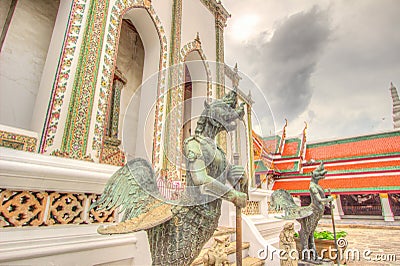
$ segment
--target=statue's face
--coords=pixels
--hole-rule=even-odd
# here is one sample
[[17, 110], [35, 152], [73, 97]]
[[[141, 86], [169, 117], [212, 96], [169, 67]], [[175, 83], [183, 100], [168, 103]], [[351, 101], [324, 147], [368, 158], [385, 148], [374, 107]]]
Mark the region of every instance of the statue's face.
[[327, 172], [328, 171], [324, 169], [324, 168], [322, 163], [319, 167], [312, 172], [312, 176], [315, 180], [319, 180], [324, 179]]
[[211, 123], [215, 126], [220, 128], [219, 132], [220, 131], [224, 130], [228, 132], [236, 129], [237, 125], [237, 119], [242, 118], [244, 113], [243, 111], [234, 109], [229, 105], [222, 102], [217, 102], [212, 104], [208, 107], [209, 109], [208, 115]]
[[320, 175], [315, 178], [318, 180], [320, 180], [325, 179], [325, 175]]

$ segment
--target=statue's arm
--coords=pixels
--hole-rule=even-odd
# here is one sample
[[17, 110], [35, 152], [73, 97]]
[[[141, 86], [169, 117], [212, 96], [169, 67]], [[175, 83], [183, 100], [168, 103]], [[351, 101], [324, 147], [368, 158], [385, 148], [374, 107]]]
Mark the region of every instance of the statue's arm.
[[322, 198], [317, 188], [313, 187], [310, 188], [311, 193], [313, 193], [318, 202], [326, 204], [327, 203], [331, 202], [334, 199], [330, 196], [326, 198]]
[[232, 186], [236, 186], [239, 181], [241, 183], [239, 184], [244, 184], [248, 181], [245, 173], [245, 169], [243, 166], [239, 165], [229, 165], [228, 168], [227, 180]]
[[215, 179], [207, 174], [206, 167], [204, 160], [201, 155], [200, 147], [197, 142], [188, 143], [188, 146], [185, 152], [186, 158], [188, 161], [188, 165], [192, 180], [195, 186], [199, 186], [202, 193], [220, 197], [233, 203], [237, 206], [242, 207], [246, 207], [246, 194], [237, 191], [229, 187]]

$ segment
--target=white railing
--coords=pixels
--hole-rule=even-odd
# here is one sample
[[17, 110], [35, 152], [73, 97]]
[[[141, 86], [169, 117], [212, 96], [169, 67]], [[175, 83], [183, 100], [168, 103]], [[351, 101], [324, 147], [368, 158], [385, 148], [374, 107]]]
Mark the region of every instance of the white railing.
[[[102, 215], [97, 217], [86, 211], [92, 199], [102, 192], [109, 177], [116, 171], [118, 167], [37, 154], [19, 151], [6, 148], [0, 148], [0, 227], [0, 263], [24, 265], [91, 265], [112, 263], [118, 261], [122, 261], [127, 264], [149, 265], [151, 261], [147, 239], [145, 232], [125, 235], [104, 236], [97, 233], [99, 218], [104, 219]], [[21, 212], [17, 215], [19, 209], [28, 208], [28, 217]]]

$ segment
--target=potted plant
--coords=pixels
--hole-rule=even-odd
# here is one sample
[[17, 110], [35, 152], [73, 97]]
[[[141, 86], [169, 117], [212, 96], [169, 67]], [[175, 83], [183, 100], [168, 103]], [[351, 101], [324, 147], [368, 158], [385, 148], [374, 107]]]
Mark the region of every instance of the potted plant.
[[[322, 256], [322, 250], [326, 250], [323, 254], [323, 258], [328, 259], [334, 259], [336, 256], [336, 252], [332, 252], [337, 248], [334, 241], [334, 236], [332, 232], [326, 230], [322, 231], [314, 231], [314, 238], [318, 256]], [[295, 233], [296, 248], [300, 255], [302, 254], [302, 247], [300, 241], [299, 234]], [[344, 252], [347, 247], [347, 241], [341, 241], [338, 247], [340, 251], [339, 255], [340, 254], [344, 254]], [[343, 231], [336, 231], [336, 239], [344, 238], [347, 236], [347, 232]], [[343, 257], [341, 260], [341, 264], [345, 264], [345, 260]], [[328, 251], [333, 250], [330, 255]]]

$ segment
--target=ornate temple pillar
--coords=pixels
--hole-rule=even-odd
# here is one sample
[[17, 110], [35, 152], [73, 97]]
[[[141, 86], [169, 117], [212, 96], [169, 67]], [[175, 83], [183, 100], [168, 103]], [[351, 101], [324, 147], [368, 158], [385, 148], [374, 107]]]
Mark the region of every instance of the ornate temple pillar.
[[223, 15], [220, 9], [217, 8], [215, 15], [215, 21], [216, 43], [216, 60], [217, 64], [216, 69], [216, 79], [217, 83], [216, 88], [216, 97], [221, 98], [225, 93], [225, 76], [224, 69], [225, 71], [224, 60], [224, 29], [226, 26], [226, 21], [227, 17]]
[[74, 84], [67, 115], [63, 139], [60, 151], [60, 155], [67, 157], [76, 159], [93, 160], [90, 154], [87, 154], [89, 130], [97, 81], [99, 66], [99, 60], [95, 60], [100, 58], [102, 49], [109, 2], [106, 0], [92, 0], [89, 7], [89, 11], [87, 15], [87, 24], [80, 52], [80, 59], [77, 66], [77, 72], [75, 76]]
[[[222, 98], [225, 93], [225, 74], [224, 51], [224, 29], [227, 25], [226, 22], [228, 17], [231, 17], [220, 3], [215, 6], [214, 14], [215, 20], [216, 46], [216, 88], [215, 95], [217, 99]], [[221, 132], [217, 137], [217, 141], [222, 149], [226, 152], [227, 139], [226, 132]]]
[[165, 134], [164, 143], [164, 150], [162, 166], [162, 175], [171, 179], [180, 180], [180, 173], [177, 167], [178, 162], [180, 161], [179, 154], [181, 143], [181, 129], [180, 125], [183, 117], [179, 117], [183, 114], [176, 109], [181, 107], [179, 105], [183, 100], [183, 93], [180, 92], [178, 68], [179, 60], [179, 55], [181, 44], [181, 34], [182, 12], [182, 0], [174, 0], [172, 8], [171, 35], [170, 47], [167, 96], [166, 117]]
[[394, 221], [394, 215], [391, 209], [390, 204], [388, 198], [388, 193], [379, 193], [380, 199], [382, 206], [382, 214], [384, 218], [385, 221]]
[[251, 97], [251, 94], [249, 90], [248, 100], [248, 104], [246, 105], [247, 109], [247, 135], [248, 139], [247, 139], [249, 147], [248, 149], [249, 151], [249, 165], [248, 163], [249, 170], [249, 174], [248, 172], [249, 177], [252, 181], [251, 185], [255, 186], [255, 180], [254, 161], [254, 151], [252, 135], [252, 119], [251, 112], [252, 105], [254, 102]]

